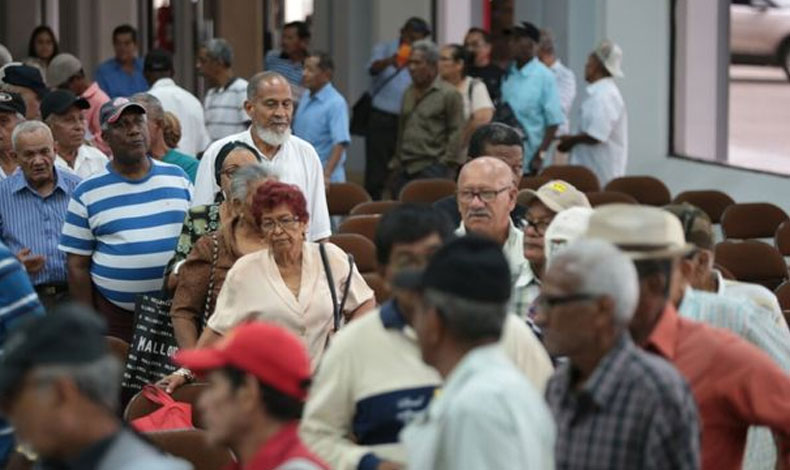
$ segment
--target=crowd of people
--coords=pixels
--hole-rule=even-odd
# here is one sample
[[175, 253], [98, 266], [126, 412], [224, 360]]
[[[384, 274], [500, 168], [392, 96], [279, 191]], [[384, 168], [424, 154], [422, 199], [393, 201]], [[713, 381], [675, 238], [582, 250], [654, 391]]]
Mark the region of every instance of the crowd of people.
[[[172, 299], [168, 320], [179, 350], [171, 360], [180, 368], [151, 382], [170, 394], [194, 380], [206, 384], [198, 403], [209, 443], [232, 449], [237, 468], [292, 470], [635, 469], [790, 469], [790, 331], [773, 293], [757, 285], [727, 280], [714, 267], [714, 229], [705, 212], [687, 204], [661, 208], [613, 203], [593, 209], [585, 194], [566, 181], [552, 180], [534, 190], [518, 191], [521, 179], [563, 159], [592, 169], [602, 184], [626, 172], [628, 114], [614, 78], [622, 77], [620, 47], [605, 39], [588, 56], [578, 118], [570, 115], [576, 95], [576, 77], [558, 58], [551, 32], [524, 21], [507, 30], [510, 59], [504, 68], [492, 62], [490, 32], [473, 27], [460, 42], [437, 46], [424, 19], [409, 18], [396, 40], [376, 45], [367, 68], [372, 84], [362, 103], [353, 107], [333, 84], [333, 58], [311, 48], [309, 26], [300, 21], [284, 25], [280, 49], [265, 55], [264, 70], [244, 79], [233, 72], [233, 47], [223, 38], [210, 39], [197, 50], [197, 67], [209, 87], [202, 101], [176, 83], [172, 53], [156, 49], [139, 58], [137, 30], [126, 24], [113, 30], [114, 57], [100, 64], [90, 81], [78, 56], [60, 51], [53, 30], [41, 25], [31, 35], [29, 57], [18, 63], [0, 53], [0, 149], [0, 464], [20, 459], [37, 459], [43, 468], [189, 469], [188, 462], [163, 454], [119, 420], [120, 364], [109, 355], [105, 335], [131, 342], [140, 297], [163, 292]], [[393, 296], [379, 300], [350, 255], [328, 241], [333, 232], [326, 197], [331, 184], [346, 182], [345, 162], [352, 131], [365, 137], [365, 187], [374, 200], [396, 195], [412, 180], [435, 177], [456, 181], [457, 192], [432, 204], [401, 204], [380, 217], [374, 239], [379, 274]]]

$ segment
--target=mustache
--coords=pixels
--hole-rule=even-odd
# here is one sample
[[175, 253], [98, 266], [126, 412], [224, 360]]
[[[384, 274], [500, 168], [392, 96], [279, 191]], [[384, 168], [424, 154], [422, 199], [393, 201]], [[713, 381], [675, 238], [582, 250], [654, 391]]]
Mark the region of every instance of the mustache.
[[490, 217], [491, 215], [489, 211], [482, 209], [474, 209], [468, 211], [467, 214], [468, 217]]

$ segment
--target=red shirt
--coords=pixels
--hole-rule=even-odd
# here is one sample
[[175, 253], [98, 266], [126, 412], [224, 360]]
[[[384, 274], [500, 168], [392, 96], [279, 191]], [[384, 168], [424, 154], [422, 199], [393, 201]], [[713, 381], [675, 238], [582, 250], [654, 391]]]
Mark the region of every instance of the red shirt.
[[286, 425], [261, 446], [252, 461], [243, 466], [239, 463], [228, 465], [227, 470], [289, 470], [289, 466], [294, 465], [290, 468], [324, 470], [329, 470], [328, 466], [312, 454], [301, 441], [297, 432], [299, 422], [295, 422]]
[[790, 455], [787, 447], [790, 442], [790, 378], [765, 353], [738, 337], [726, 331], [680, 317], [673, 306], [668, 304], [644, 347], [672, 362], [689, 383], [698, 406], [701, 422], [702, 468], [709, 470], [740, 469], [749, 425], [762, 425], [771, 428], [779, 439], [780, 460], [785, 466], [790, 465]]

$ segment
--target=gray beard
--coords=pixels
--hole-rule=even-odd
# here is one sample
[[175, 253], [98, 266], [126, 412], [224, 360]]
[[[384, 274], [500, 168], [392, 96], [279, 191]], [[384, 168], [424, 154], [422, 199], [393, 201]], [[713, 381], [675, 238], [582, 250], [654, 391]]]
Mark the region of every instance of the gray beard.
[[254, 131], [258, 138], [262, 140], [266, 143], [275, 147], [280, 146], [286, 142], [291, 135], [291, 131], [290, 128], [281, 133], [278, 133], [272, 130], [264, 128], [254, 125], [253, 127]]

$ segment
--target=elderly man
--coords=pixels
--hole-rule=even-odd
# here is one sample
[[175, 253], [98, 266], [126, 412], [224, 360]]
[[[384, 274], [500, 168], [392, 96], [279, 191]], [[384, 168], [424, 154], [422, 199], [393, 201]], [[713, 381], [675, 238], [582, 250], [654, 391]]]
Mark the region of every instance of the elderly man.
[[143, 67], [142, 60], [137, 56], [138, 52], [137, 30], [128, 24], [123, 24], [115, 28], [112, 33], [112, 40], [115, 56], [100, 64], [94, 76], [101, 89], [105, 91], [110, 98], [131, 96], [135, 93], [144, 91], [148, 89], [148, 84], [143, 75]]
[[116, 414], [121, 378], [121, 364], [108, 352], [102, 322], [91, 312], [75, 305], [56, 310], [52, 315], [37, 318], [14, 331], [8, 340], [0, 364], [0, 397], [4, 414], [15, 427], [19, 440], [40, 458], [41, 468], [72, 468], [106, 470], [150, 469], [155, 470], [187, 470], [193, 467], [186, 462], [164, 454], [121, 423]]
[[585, 68], [585, 79], [589, 84], [586, 90], [586, 95], [582, 101], [577, 134], [560, 137], [558, 149], [563, 152], [571, 152], [570, 163], [587, 167], [595, 173], [602, 186], [610, 180], [624, 175], [627, 162], [627, 114], [624, 101], [613, 77], [623, 77], [621, 69], [622, 51], [616, 44], [605, 40], [589, 55]]
[[[436, 371], [421, 361], [419, 347], [414, 333], [415, 297], [409, 291], [395, 289], [393, 299], [382, 306], [380, 311], [355, 320], [334, 337], [318, 371], [305, 411], [301, 433], [306, 442], [336, 470], [400, 469], [405, 462], [404, 450], [397, 435], [412, 416], [426, 408], [442, 379]], [[452, 230], [442, 215], [428, 207], [419, 205], [404, 205], [384, 215], [377, 228], [375, 240], [379, 269], [388, 286], [392, 286], [395, 276], [406, 269], [423, 269], [432, 255], [452, 236]], [[522, 321], [509, 314], [504, 324], [501, 342], [506, 354], [538, 390], [542, 390], [551, 371], [551, 363], [544, 349]]]
[[293, 21], [284, 25], [282, 29], [281, 43], [281, 49], [268, 51], [264, 60], [264, 70], [276, 72], [286, 77], [292, 88], [292, 93], [295, 101], [299, 102], [305, 90], [302, 83], [304, 67], [304, 62], [308, 56], [311, 34], [307, 23], [302, 21]]
[[237, 327], [225, 341], [213, 347], [182, 351], [175, 358], [177, 363], [208, 378], [207, 390], [200, 396], [198, 406], [205, 421], [208, 440], [214, 444], [231, 447], [239, 461], [229, 469], [329, 470], [327, 466], [312, 454], [302, 443], [297, 433], [310, 378], [310, 362], [306, 349], [299, 338], [280, 326], [259, 322], [251, 322]]
[[540, 40], [537, 47], [537, 55], [540, 61], [553, 72], [556, 78], [559, 97], [565, 121], [558, 129], [558, 134], [567, 134], [569, 130], [569, 120], [571, 107], [576, 94], [576, 78], [572, 70], [563, 64], [556, 55], [554, 37], [551, 31], [547, 30], [541, 30], [540, 35]]
[[186, 173], [192, 183], [194, 182], [199, 164], [198, 160], [192, 156], [183, 153], [173, 148], [169, 148], [166, 144], [164, 135], [165, 121], [165, 115], [163, 107], [161, 103], [154, 95], [147, 93], [139, 93], [131, 96], [131, 101], [141, 104], [146, 110], [147, 119], [149, 134], [149, 154], [154, 158], [163, 162], [178, 166]]
[[473, 58], [472, 64], [468, 68], [468, 75], [482, 80], [486, 86], [487, 90], [492, 101], [496, 104], [499, 102], [501, 90], [501, 82], [504, 71], [498, 66], [492, 63], [491, 58], [492, 45], [490, 33], [482, 28], [474, 27], [469, 29], [464, 38], [464, 47], [472, 54]]
[[131, 341], [135, 300], [138, 295], [158, 292], [162, 286], [162, 274], [175, 249], [183, 221], [189, 207], [192, 186], [183, 170], [175, 166], [161, 163], [147, 156], [148, 130], [144, 107], [123, 98], [117, 98], [103, 106], [101, 116], [104, 140], [111, 146], [114, 157], [104, 171], [85, 180], [74, 190], [63, 229], [59, 249], [67, 254], [69, 292], [73, 299], [87, 305], [92, 305], [107, 319], [109, 334], [127, 341]]
[[200, 161], [196, 182], [194, 205], [212, 203], [219, 188], [214, 175], [216, 155], [226, 143], [233, 141], [241, 141], [256, 149], [265, 161], [269, 161], [282, 182], [298, 186], [306, 198], [309, 215], [309, 226], [308, 239], [314, 241], [329, 237], [331, 233], [323, 176], [323, 169], [317, 153], [309, 143], [291, 134], [290, 126], [293, 112], [293, 101], [290, 87], [283, 76], [274, 72], [261, 72], [251, 77], [244, 106], [253, 123], [247, 131], [232, 135], [213, 143], [206, 151]]
[[396, 280], [396, 285], [417, 290], [419, 294], [413, 321], [423, 361], [437, 370], [444, 380], [442, 393], [433, 399], [425, 412], [411, 421], [401, 434], [410, 470], [497, 470], [517, 466], [521, 468], [554, 468], [554, 449], [555, 429], [553, 420], [540, 392], [519, 373], [497, 344], [507, 317], [506, 306], [510, 293], [508, 263], [495, 241], [469, 235], [448, 243], [434, 255], [424, 272], [401, 273]]
[[211, 142], [206, 128], [202, 104], [192, 93], [177, 85], [173, 79], [174, 71], [172, 55], [167, 51], [159, 49], [148, 52], [145, 58], [143, 68], [144, 76], [151, 87], [148, 93], [159, 100], [164, 111], [172, 112], [178, 119], [182, 130], [182, 135], [178, 145], [179, 150], [188, 155], [197, 155], [206, 149]]
[[317, 52], [308, 56], [304, 64], [303, 82], [308, 91], [301, 100], [294, 116], [293, 133], [313, 145], [321, 161], [324, 171], [324, 180], [327, 185], [331, 182], [346, 182], [346, 176], [344, 167], [346, 156], [345, 151], [351, 140], [349, 130], [348, 105], [344, 97], [335, 88], [331, 82], [334, 71], [334, 63], [327, 53]]
[[58, 250], [59, 234], [66, 217], [68, 203], [81, 178], [54, 166], [55, 152], [52, 134], [46, 124], [39, 121], [25, 121], [15, 128], [12, 138], [15, 156], [21, 169], [0, 182], [0, 238], [24, 265], [42, 302], [48, 309], [64, 299], [68, 293], [66, 265], [66, 256]]
[[555, 76], [535, 55], [536, 46], [540, 39], [540, 32], [532, 23], [524, 22], [507, 31], [510, 37], [510, 49], [513, 60], [502, 83], [502, 101], [508, 104], [526, 133], [526, 138], [524, 155], [525, 161], [525, 173], [533, 174], [538, 172], [543, 164], [543, 154], [549, 147], [559, 127], [565, 120], [562, 110]]
[[770, 357], [749, 343], [726, 331], [679, 316], [673, 302], [683, 288], [679, 266], [680, 260], [694, 249], [686, 243], [680, 222], [675, 216], [658, 208], [617, 204], [598, 207], [590, 219], [586, 237], [604, 239], [615, 244], [634, 260], [640, 280], [640, 298], [638, 307], [630, 325], [630, 332], [636, 343], [673, 363], [690, 384], [699, 410], [702, 424], [702, 469], [741, 469], [749, 426], [766, 426], [775, 433], [781, 465], [790, 465], [790, 378]]
[[38, 68], [18, 63], [10, 63], [0, 69], [0, 87], [3, 91], [17, 93], [23, 98], [26, 106], [25, 119], [40, 119], [40, 106], [41, 100], [47, 92], [41, 73]]
[[41, 107], [42, 118], [47, 124], [52, 132], [57, 148], [55, 165], [74, 173], [82, 179], [104, 171], [109, 160], [101, 151], [84, 143], [84, 139], [86, 127], [83, 111], [90, 108], [90, 104], [86, 99], [79, 97], [67, 90], [56, 90], [49, 93], [42, 102]]
[[543, 340], [550, 354], [569, 358], [558, 369], [548, 385], [546, 397], [557, 424], [556, 460], [558, 469], [594, 468], [606, 462], [606, 469], [698, 469], [700, 457], [700, 439], [697, 409], [689, 385], [669, 363], [634, 346], [627, 329], [639, 299], [639, 285], [636, 271], [630, 259], [607, 242], [600, 240], [580, 240], [564, 248], [554, 258], [544, 277], [536, 322], [543, 330]]
[[99, 109], [110, 100], [106, 93], [99, 87], [98, 83], [89, 81], [85, 75], [82, 63], [77, 57], [67, 53], [60, 53], [53, 58], [47, 68], [46, 74], [47, 82], [51, 88], [68, 90], [76, 95], [86, 99], [91, 106], [84, 114], [88, 124], [89, 138], [105, 155], [109, 155], [110, 151], [108, 147], [101, 137], [101, 126], [99, 120]]
[[251, 119], [245, 112], [244, 105], [248, 82], [242, 78], [235, 76], [232, 68], [233, 58], [233, 49], [225, 39], [216, 38], [208, 41], [199, 49], [197, 61], [199, 74], [204, 77], [209, 88], [206, 93], [204, 100], [205, 123], [210, 139], [214, 141], [247, 130]]
[[12, 134], [17, 124], [25, 120], [26, 106], [24, 100], [20, 94], [11, 92], [0, 91], [0, 181], [11, 175], [19, 167], [13, 151]]
[[370, 113], [365, 135], [365, 188], [374, 200], [380, 199], [386, 184], [389, 163], [396, 150], [399, 117], [405, 91], [412, 83], [410, 74], [406, 70], [405, 66], [413, 43], [429, 36], [431, 31], [425, 20], [417, 17], [410, 17], [400, 31], [399, 39], [375, 45], [368, 67], [368, 72], [371, 77], [370, 91], [372, 108]]
[[455, 88], [438, 78], [438, 66], [439, 52], [437, 46], [429, 40], [421, 40], [413, 43], [407, 66], [412, 79], [412, 84], [405, 92], [398, 126], [398, 136], [395, 153], [390, 164], [390, 169], [394, 171], [391, 188], [393, 197], [397, 197], [403, 187], [411, 180], [426, 178], [453, 178], [463, 161], [459, 161], [459, 157], [463, 122], [463, 100]]

